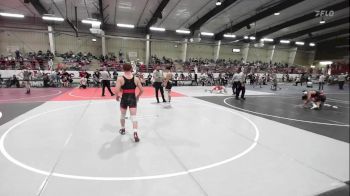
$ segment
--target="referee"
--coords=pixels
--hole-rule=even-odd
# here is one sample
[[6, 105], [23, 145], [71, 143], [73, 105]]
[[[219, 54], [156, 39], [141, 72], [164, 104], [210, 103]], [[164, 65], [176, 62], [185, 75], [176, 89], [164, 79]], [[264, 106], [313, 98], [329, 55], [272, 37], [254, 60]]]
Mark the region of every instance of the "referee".
[[110, 92], [111, 96], [114, 96], [113, 92], [111, 91], [110, 84], [111, 77], [105, 66], [102, 72], [101, 71], [102, 87], [102, 96], [105, 96], [105, 88], [106, 86], [109, 92]]

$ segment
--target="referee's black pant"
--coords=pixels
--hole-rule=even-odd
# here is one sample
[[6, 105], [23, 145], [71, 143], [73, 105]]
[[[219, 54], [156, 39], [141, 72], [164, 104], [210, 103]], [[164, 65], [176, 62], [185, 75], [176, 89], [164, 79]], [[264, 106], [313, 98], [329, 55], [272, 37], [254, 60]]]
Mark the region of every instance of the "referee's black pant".
[[102, 96], [105, 96], [105, 88], [106, 86], [109, 92], [110, 92], [111, 96], [115, 95], [114, 94], [111, 90], [110, 85], [110, 81], [108, 80], [102, 80]]
[[236, 87], [235, 91], [235, 95], [236, 99], [238, 99], [240, 94], [241, 94], [241, 98], [244, 98], [245, 94], [245, 85], [240, 82], [234, 82], [235, 87]]

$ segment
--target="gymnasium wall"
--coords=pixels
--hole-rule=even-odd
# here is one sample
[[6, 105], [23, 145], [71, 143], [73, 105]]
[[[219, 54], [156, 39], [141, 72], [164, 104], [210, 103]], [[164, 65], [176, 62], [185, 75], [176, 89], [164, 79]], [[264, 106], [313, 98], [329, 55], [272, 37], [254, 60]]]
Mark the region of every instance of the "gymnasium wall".
[[250, 62], [256, 61], [260, 60], [265, 62], [268, 56], [268, 52], [267, 48], [260, 48], [252, 47], [252, 45], [249, 49], [247, 61]]
[[234, 48], [241, 49], [241, 46], [231, 45], [221, 45], [220, 51], [220, 55], [219, 58], [223, 59], [227, 59], [227, 60], [231, 58], [233, 60], [241, 60], [242, 56], [242, 55], [241, 51], [240, 53], [233, 53], [232, 50]]
[[200, 58], [204, 59], [206, 58], [210, 59], [214, 58], [214, 50], [215, 46], [214, 45], [210, 45], [198, 44], [188, 43], [187, 52], [187, 58]]
[[85, 36], [77, 37], [69, 35], [63, 34], [55, 34], [54, 38], [55, 42], [56, 52], [60, 53], [60, 54], [71, 51], [75, 52], [79, 52], [86, 53], [90, 52], [94, 55], [101, 55], [102, 51], [101, 43], [101, 39], [100, 38], [96, 38], [97, 41], [95, 42], [92, 41], [93, 36]]
[[168, 58], [172, 58], [173, 60], [182, 58], [182, 44], [175, 43], [171, 42], [161, 41], [152, 41], [151, 44], [150, 54], [152, 55], [156, 54], [158, 58], [160, 58], [164, 56]]
[[107, 53], [112, 53], [117, 56], [118, 56], [120, 50], [121, 50], [124, 56], [128, 56], [129, 52], [136, 52], [137, 54], [137, 58], [141, 60], [142, 61], [144, 61], [145, 57], [145, 49], [146, 45], [144, 41], [134, 40], [118, 39], [106, 38], [106, 47]]
[[0, 54], [2, 54], [6, 55], [10, 53], [12, 53], [12, 54], [18, 49], [22, 52], [29, 52], [36, 51], [36, 52], [40, 50], [45, 51], [50, 48], [49, 47], [49, 42], [48, 35], [44, 33], [24, 32], [7, 31], [4, 31], [0, 32]]
[[282, 48], [276, 47], [274, 53], [272, 61], [274, 63], [288, 63], [289, 53], [289, 48], [281, 47]]
[[299, 65], [309, 65], [313, 64], [314, 58], [314, 53], [310, 52], [311, 51], [306, 51], [298, 50], [296, 54], [294, 64]]

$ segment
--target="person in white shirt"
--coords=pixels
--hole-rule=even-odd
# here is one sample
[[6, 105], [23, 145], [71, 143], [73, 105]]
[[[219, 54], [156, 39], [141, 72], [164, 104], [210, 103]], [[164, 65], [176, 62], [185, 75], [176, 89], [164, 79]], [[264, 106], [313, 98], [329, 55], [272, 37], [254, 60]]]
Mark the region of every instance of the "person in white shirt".
[[321, 74], [319, 77], [319, 90], [323, 90], [323, 89], [325, 78], [324, 74]]
[[102, 96], [105, 96], [105, 88], [106, 86], [109, 92], [110, 92], [111, 96], [114, 96], [114, 94], [111, 90], [110, 85], [110, 81], [111, 77], [105, 66], [103, 70], [100, 74], [101, 74], [102, 84]]
[[162, 98], [163, 102], [166, 102], [164, 95], [164, 90], [162, 84], [164, 80], [164, 78], [162, 70], [160, 70], [160, 66], [158, 65], [154, 71], [153, 73], [153, 77], [154, 81], [153, 86], [155, 88], [155, 92], [157, 101], [157, 103], [160, 103], [158, 95], [158, 91], [160, 91]]
[[53, 69], [53, 62], [51, 58], [50, 58], [49, 62], [48, 60], [49, 70], [51, 70]]
[[[236, 98], [238, 101], [240, 92], [242, 89], [242, 96], [241, 96], [244, 101], [245, 97], [244, 99], [245, 88], [244, 85], [243, 80], [245, 80], [245, 78], [243, 72], [242, 73], [241, 68], [238, 68], [237, 72], [233, 75], [233, 85], [232, 90], [233, 88], [233, 95], [234, 93]], [[241, 88], [244, 87], [244, 89]]]
[[341, 73], [338, 77], [338, 82], [340, 91], [341, 90], [343, 90], [344, 82], [345, 84], [346, 77], [344, 73]]
[[82, 76], [80, 80], [80, 87], [78, 88], [81, 88], [86, 89], [87, 85], [87, 80], [86, 76]]

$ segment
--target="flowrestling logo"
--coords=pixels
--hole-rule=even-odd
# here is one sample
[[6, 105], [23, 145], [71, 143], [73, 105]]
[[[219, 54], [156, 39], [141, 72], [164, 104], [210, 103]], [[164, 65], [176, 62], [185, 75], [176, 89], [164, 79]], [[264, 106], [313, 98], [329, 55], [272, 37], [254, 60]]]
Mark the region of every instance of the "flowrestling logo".
[[330, 17], [334, 16], [335, 12], [332, 10], [317, 10], [315, 11], [316, 15], [314, 16], [318, 17], [322, 17], [327, 16], [325, 17]]

